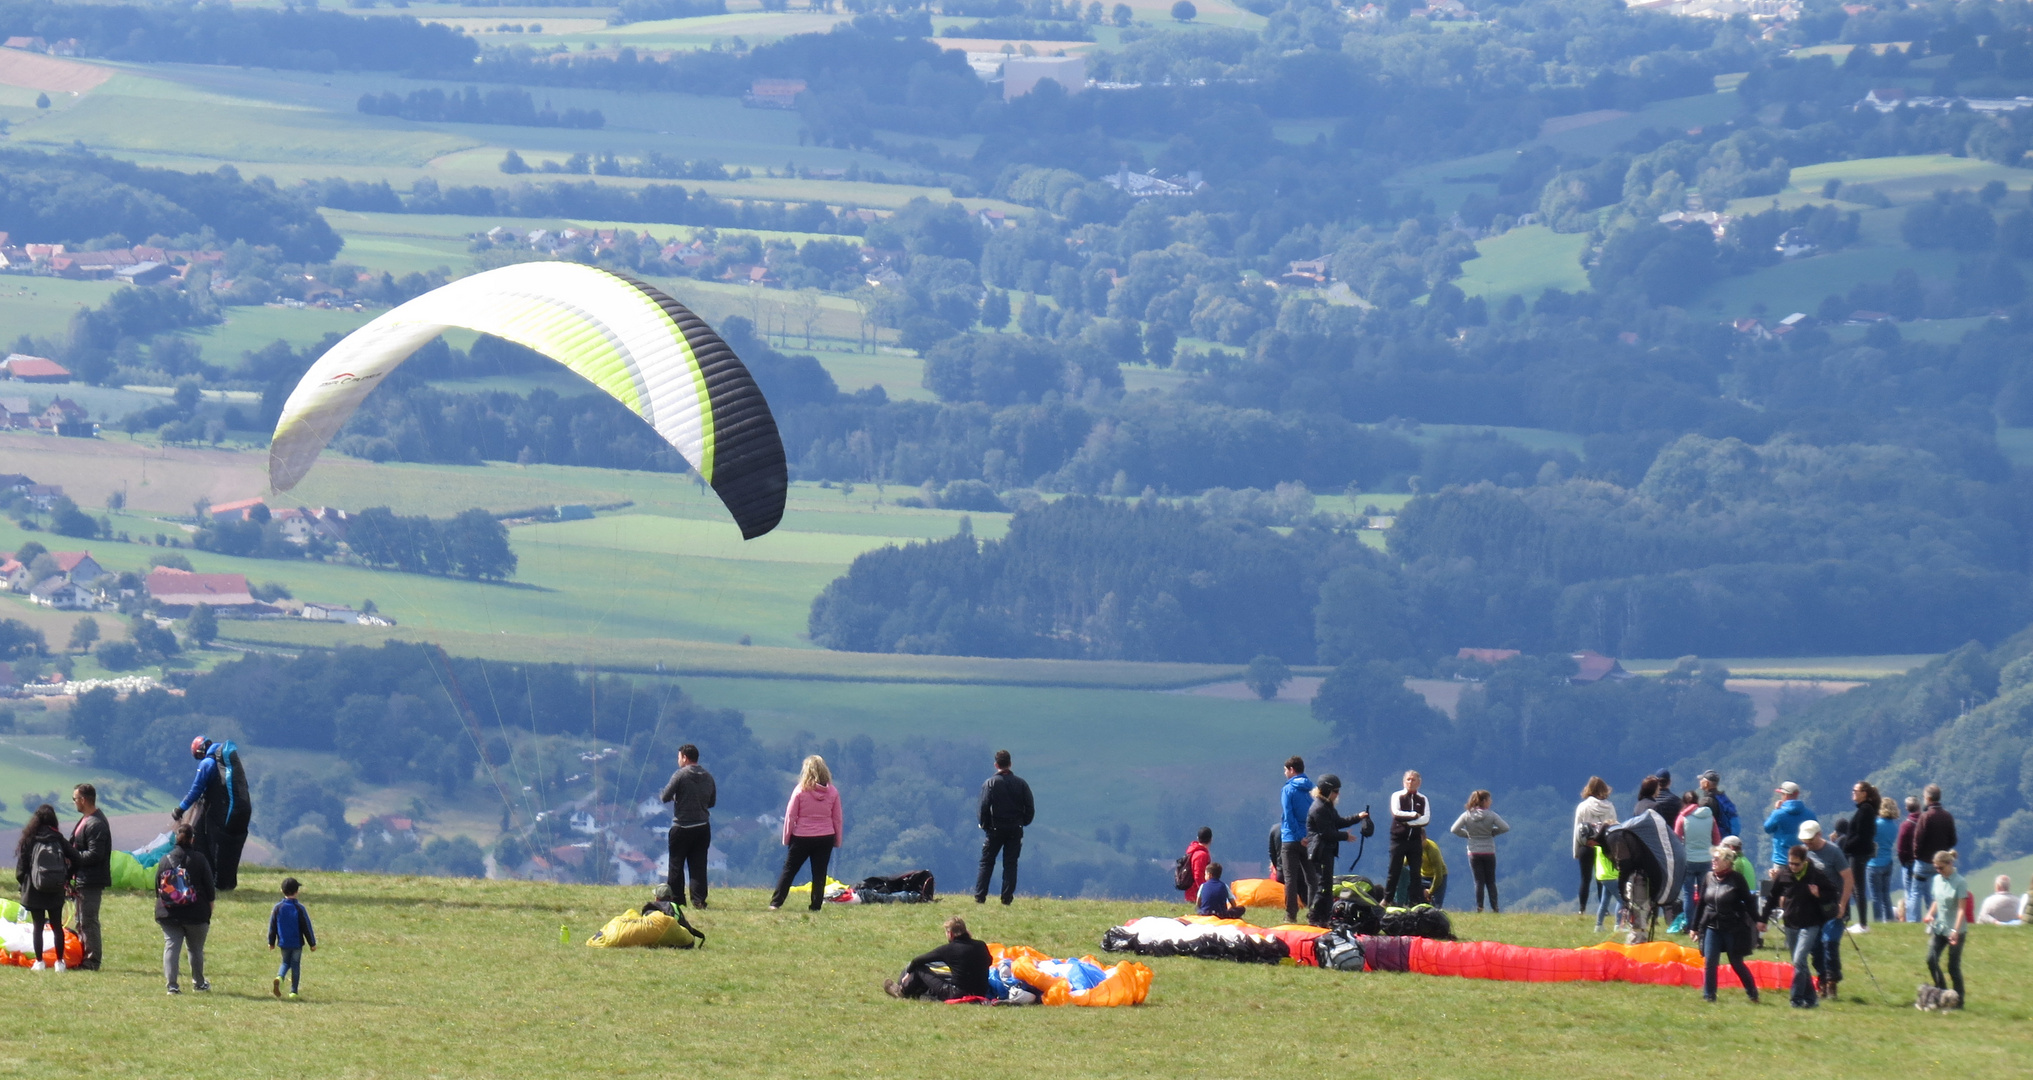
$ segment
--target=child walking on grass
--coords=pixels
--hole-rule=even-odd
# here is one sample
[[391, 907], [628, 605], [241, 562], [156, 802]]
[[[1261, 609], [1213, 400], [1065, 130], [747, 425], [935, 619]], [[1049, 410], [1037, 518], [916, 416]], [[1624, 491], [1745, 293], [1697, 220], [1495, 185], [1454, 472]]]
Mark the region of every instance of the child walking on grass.
[[296, 898], [301, 884], [293, 877], [286, 877], [281, 884], [283, 899], [273, 907], [268, 933], [268, 944], [271, 949], [281, 947], [281, 964], [272, 983], [272, 993], [279, 998], [283, 997], [282, 982], [285, 973], [291, 978], [288, 1000], [298, 1001], [302, 953], [306, 944], [314, 952], [317, 946], [310, 918], [305, 908]]

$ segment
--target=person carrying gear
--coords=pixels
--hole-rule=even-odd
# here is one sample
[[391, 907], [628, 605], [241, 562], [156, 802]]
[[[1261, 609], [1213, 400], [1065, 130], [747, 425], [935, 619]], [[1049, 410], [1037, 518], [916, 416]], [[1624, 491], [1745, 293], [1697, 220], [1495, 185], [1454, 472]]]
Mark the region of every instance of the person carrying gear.
[[206, 865], [216, 883], [220, 843], [226, 830], [230, 794], [217, 757], [211, 753], [212, 742], [200, 734], [191, 743], [191, 754], [198, 764], [189, 790], [172, 813], [173, 822], [190, 825], [192, 832], [190, 849], [204, 855]]

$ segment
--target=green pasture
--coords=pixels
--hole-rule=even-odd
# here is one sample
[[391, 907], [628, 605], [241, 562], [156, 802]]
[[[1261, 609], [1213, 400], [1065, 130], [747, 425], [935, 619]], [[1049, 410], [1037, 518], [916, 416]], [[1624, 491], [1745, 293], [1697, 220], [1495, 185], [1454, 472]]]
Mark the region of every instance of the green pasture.
[[72, 316], [80, 308], [98, 306], [120, 286], [111, 281], [74, 281], [58, 278], [21, 275], [0, 276], [0, 336], [11, 342], [23, 333], [40, 337], [62, 338]]
[[1560, 234], [1545, 226], [1525, 226], [1476, 243], [1479, 257], [1464, 263], [1461, 277], [1454, 282], [1468, 296], [1483, 296], [1493, 305], [1512, 295], [1522, 295], [1528, 303], [1550, 288], [1573, 292], [1586, 291], [1591, 287], [1579, 257], [1588, 242], [1585, 234]]
[[219, 324], [182, 330], [177, 332], [197, 342], [205, 358], [231, 371], [236, 367], [243, 353], [260, 349], [280, 339], [298, 348], [320, 341], [328, 333], [349, 333], [374, 318], [378, 310], [359, 312], [343, 309], [269, 307], [265, 306], [231, 306], [220, 309], [224, 320]]
[[66, 146], [80, 142], [94, 150], [168, 153], [220, 162], [313, 162], [414, 166], [474, 143], [452, 135], [352, 112], [334, 113], [187, 90], [168, 80], [123, 72], [68, 107], [16, 126], [11, 137], [15, 142]]
[[[151, 787], [137, 800], [118, 799], [112, 794], [115, 784], [124, 792], [132, 779], [91, 765], [88, 751], [61, 735], [8, 733], [0, 732], [0, 799], [7, 807], [0, 811], [0, 823], [18, 827], [28, 819], [20, 795], [30, 792], [45, 795], [55, 791], [60, 797], [56, 805], [67, 821], [74, 816], [68, 797], [75, 784], [89, 782], [99, 788], [101, 804], [114, 813], [168, 808], [175, 805], [175, 798]], [[8, 701], [0, 705], [20, 712], [37, 707], [32, 703]], [[25, 714], [39, 720], [40, 714]]]
[[[1781, 1058], [1790, 1078], [1847, 1077], [1863, 1066], [1945, 1076], [2023, 1075], [2018, 1047], [2033, 1000], [2022, 975], [2033, 962], [2033, 938], [2022, 931], [1979, 928], [1965, 953], [1971, 1001], [1965, 1012], [1925, 1015], [1910, 1008], [1912, 985], [1924, 976], [1924, 944], [1918, 926], [1875, 927], [1866, 944], [1886, 995], [1858, 977], [1844, 982], [1844, 1000], [1803, 1015], [1774, 993], [1754, 1008], [1737, 995], [1706, 1007], [1694, 989], [1611, 983], [1510, 983], [1175, 958], [1143, 959], [1154, 975], [1148, 1001], [1138, 1008], [973, 1008], [891, 1000], [880, 988], [911, 957], [939, 943], [943, 918], [964, 914], [978, 939], [1029, 946], [1054, 956], [1098, 955], [1104, 929], [1143, 915], [1178, 915], [1182, 905], [1160, 901], [1021, 899], [1010, 908], [943, 902], [767, 912], [761, 890], [715, 888], [710, 909], [692, 915], [710, 940], [699, 950], [590, 950], [581, 943], [615, 914], [643, 903], [645, 888], [298, 872], [321, 947], [304, 955], [302, 1002], [270, 997], [277, 956], [263, 946], [280, 871], [250, 867], [214, 908], [206, 957], [210, 993], [163, 994], [160, 937], [146, 893], [111, 892], [105, 900], [106, 967], [100, 972], [59, 975], [0, 968], [0, 1006], [33, 1018], [9, 1041], [19, 1072], [130, 1075], [156, 1070], [173, 1047], [200, 1047], [218, 1075], [495, 1077], [509, 1061], [518, 1076], [640, 1075], [667, 1071], [674, 1062], [728, 1077], [860, 1077], [896, 1068], [940, 1076], [1007, 1067], [1056, 1077], [1261, 1076], [1270, 1063], [1304, 1076], [1405, 1071], [1431, 1077], [1741, 1076], [1749, 1063]], [[1458, 916], [1460, 937], [1544, 947], [1581, 947], [1600, 940], [1571, 915]]]
[[[922, 388], [923, 359], [902, 350], [871, 353], [822, 348], [809, 350], [802, 347], [802, 337], [794, 337], [789, 351], [812, 354], [826, 367], [841, 391], [850, 393], [880, 384], [890, 399], [935, 401], [934, 394]], [[1125, 370], [1125, 383], [1130, 374]]]
[[1896, 203], [1907, 203], [1929, 198], [1936, 189], [1976, 189], [1993, 180], [2002, 180], [2011, 188], [2019, 188], [2027, 179], [2025, 172], [1978, 159], [1943, 155], [1914, 155], [1908, 156], [1837, 161], [1793, 168], [1789, 185], [1795, 191], [1817, 195], [1827, 180], [1836, 179], [1846, 184], [1871, 184]]
[[751, 729], [764, 741], [782, 741], [797, 733], [864, 733], [878, 742], [906, 745], [931, 741], [976, 742], [1010, 750], [1040, 795], [1038, 825], [1085, 836], [1092, 821], [1128, 819], [1142, 829], [1156, 826], [1156, 807], [1163, 796], [1187, 789], [1225, 796], [1248, 782], [1236, 775], [1235, 754], [1223, 750], [1241, 736], [1254, 748], [1266, 801], [1279, 779], [1273, 763], [1292, 753], [1312, 754], [1329, 736], [1306, 708], [1286, 704], [1130, 689], [918, 684], [709, 677], [683, 678], [684, 689], [702, 703], [742, 709]]
[[[1870, 680], [1902, 674], [1936, 659], [1936, 654], [1892, 654], [1892, 655], [1779, 658], [1705, 658], [1724, 667], [1736, 678]], [[1678, 663], [1678, 659], [1624, 659], [1619, 661], [1626, 670], [1640, 674], [1655, 674], [1669, 671]]]

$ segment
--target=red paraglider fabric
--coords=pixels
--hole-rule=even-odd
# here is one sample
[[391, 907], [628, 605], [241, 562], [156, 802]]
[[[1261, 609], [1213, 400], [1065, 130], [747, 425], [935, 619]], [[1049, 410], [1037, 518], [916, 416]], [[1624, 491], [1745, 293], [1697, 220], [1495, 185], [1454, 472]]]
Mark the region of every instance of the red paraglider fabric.
[[[1422, 974], [1520, 982], [1617, 981], [1654, 985], [1700, 987], [1704, 973], [1699, 952], [1669, 943], [1631, 947], [1612, 944], [1580, 949], [1533, 948], [1493, 942], [1452, 942], [1411, 938], [1409, 970]], [[1754, 960], [1747, 963], [1761, 989], [1787, 989], [1791, 984], [1793, 969], [1789, 964]], [[1733, 988], [1739, 985], [1734, 972], [1724, 964], [1718, 974], [1720, 987]]]

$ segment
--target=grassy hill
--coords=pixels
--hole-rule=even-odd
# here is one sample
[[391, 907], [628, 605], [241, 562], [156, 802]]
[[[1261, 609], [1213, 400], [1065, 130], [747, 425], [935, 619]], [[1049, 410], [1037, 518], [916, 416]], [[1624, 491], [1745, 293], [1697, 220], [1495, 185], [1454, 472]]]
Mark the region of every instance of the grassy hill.
[[[1177, 914], [1176, 903], [1022, 900], [1011, 909], [959, 903], [766, 913], [761, 892], [721, 889], [698, 921], [711, 940], [699, 951], [588, 950], [580, 942], [613, 914], [642, 899], [642, 889], [307, 874], [304, 895], [322, 944], [305, 958], [304, 1001], [291, 1005], [268, 996], [275, 956], [262, 947], [277, 871], [252, 870], [216, 909], [207, 952], [211, 994], [163, 995], [159, 936], [140, 895], [108, 896], [106, 971], [55, 976], [0, 968], [0, 1006], [23, 1018], [10, 1041], [9, 1065], [24, 1074], [137, 1075], [201, 1058], [207, 1074], [321, 1077], [638, 1075], [703, 1069], [718, 1077], [952, 1075], [1007, 1071], [1058, 1077], [1348, 1075], [1397, 1071], [1425, 1077], [1738, 1076], [1769, 1061], [1792, 1077], [1834, 1077], [1897, 1064], [1925, 1075], [2024, 1075], [2017, 1050], [2033, 998], [2023, 976], [2033, 964], [2033, 935], [2008, 929], [1977, 933], [1966, 954], [1973, 1004], [1961, 1015], [1925, 1015], [1909, 1008], [1924, 956], [1915, 927], [1874, 932], [1865, 944], [1889, 1002], [1857, 970], [1841, 1001], [1804, 1017], [1773, 998], [1754, 1009], [1737, 997], [1704, 1007], [1696, 990], [1616, 984], [1519, 984], [1158, 958], [1149, 1003], [1136, 1009], [976, 1009], [890, 1000], [880, 982], [940, 938], [939, 921], [960, 913], [985, 940], [1027, 944], [1055, 955], [1096, 953], [1103, 929], [1141, 914]], [[1546, 946], [1592, 945], [1585, 922], [1570, 917], [1511, 915], [1457, 920], [1461, 936]]]

